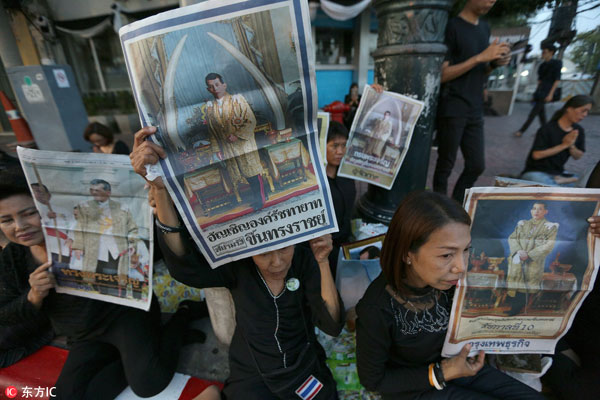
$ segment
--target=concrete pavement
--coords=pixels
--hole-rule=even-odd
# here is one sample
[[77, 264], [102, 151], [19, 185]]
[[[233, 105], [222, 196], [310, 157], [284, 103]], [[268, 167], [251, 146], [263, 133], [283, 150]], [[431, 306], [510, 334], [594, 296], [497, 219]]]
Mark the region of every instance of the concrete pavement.
[[[520, 138], [514, 137], [513, 133], [518, 130], [527, 117], [531, 107], [530, 103], [523, 103], [517, 102], [511, 116], [486, 116], [484, 128], [485, 140], [485, 151], [486, 169], [476, 182], [474, 186], [493, 186], [495, 176], [500, 175], [518, 176], [523, 170], [527, 156], [535, 138], [535, 134], [540, 126], [538, 118], [533, 122], [526, 133]], [[583, 157], [578, 160], [568, 159], [565, 169], [581, 176], [594, 167], [600, 159], [600, 115], [589, 115], [581, 124], [585, 132], [586, 151]], [[449, 191], [451, 191], [464, 165], [463, 156], [459, 153], [454, 170], [449, 179]], [[429, 164], [427, 184], [428, 189], [432, 187], [432, 179], [438, 152], [432, 148]], [[553, 113], [561, 107], [562, 103], [546, 105], [547, 118], [550, 119]]]

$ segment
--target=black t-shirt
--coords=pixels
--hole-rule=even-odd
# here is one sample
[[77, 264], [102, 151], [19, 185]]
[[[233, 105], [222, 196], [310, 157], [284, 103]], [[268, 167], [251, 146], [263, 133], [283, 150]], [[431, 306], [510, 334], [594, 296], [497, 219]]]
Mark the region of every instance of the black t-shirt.
[[[536, 135], [532, 148], [529, 153], [524, 171], [522, 172], [535, 171], [544, 172], [549, 174], [558, 175], [564, 171], [564, 166], [570, 156], [568, 148], [555, 155], [537, 160], [533, 160], [532, 155], [533, 151], [549, 149], [562, 143], [563, 138], [568, 132], [562, 130], [555, 119], [539, 129]], [[585, 137], [583, 128], [577, 124], [573, 124], [573, 129], [578, 130], [579, 134], [574, 145], [581, 151], [585, 151]]]
[[129, 155], [130, 151], [127, 145], [123, 141], [119, 140], [117, 141], [116, 141], [114, 146], [113, 149], [112, 154], [120, 154]]
[[[258, 373], [256, 363], [264, 373], [283, 367], [285, 361], [289, 366], [295, 362], [306, 342], [306, 334], [310, 335], [310, 339], [314, 344], [314, 325], [329, 335], [337, 336], [342, 329], [345, 319], [344, 306], [338, 295], [340, 306], [340, 315], [334, 320], [329, 313], [321, 295], [321, 277], [319, 268], [310, 250], [296, 245], [291, 267], [285, 279], [296, 278], [300, 283], [300, 289], [296, 291], [285, 290], [274, 300], [262, 279], [252, 258], [237, 260], [213, 270], [189, 237], [185, 238], [186, 253], [182, 256], [175, 255], [164, 242], [164, 234], [159, 232], [157, 238], [158, 243], [162, 250], [166, 264], [173, 278], [188, 285], [199, 288], [218, 287], [227, 287], [231, 292], [235, 308], [236, 325], [229, 351], [230, 376], [224, 389], [229, 398], [232, 392], [239, 389], [238, 385], [247, 379], [256, 378]], [[325, 353], [318, 343], [315, 343], [319, 359], [324, 363]]]
[[424, 296], [434, 301], [434, 305], [430, 308], [419, 312], [415, 312], [401, 304], [386, 290], [387, 280], [382, 272], [370, 285], [356, 307], [357, 317], [356, 335], [357, 353], [357, 368], [361, 384], [369, 390], [379, 392], [385, 400], [390, 399], [399, 400], [415, 398], [418, 394], [431, 390], [428, 378], [428, 364], [441, 361], [441, 352], [446, 334], [451, 308], [452, 289], [448, 291], [441, 291], [431, 288]]
[[332, 200], [336, 216], [339, 232], [331, 234], [334, 246], [340, 246], [349, 240], [351, 233], [351, 218], [356, 194], [355, 181], [347, 178], [336, 176], [336, 178], [332, 178], [328, 177], [328, 181], [330, 188]]
[[539, 100], [543, 99], [547, 96], [555, 81], [560, 80], [561, 76], [562, 61], [555, 59], [551, 59], [550, 61], [544, 62], [539, 66], [538, 71], [538, 76], [539, 84], [534, 95], [534, 100]]
[[[481, 116], [483, 112], [483, 88], [487, 80], [486, 63], [481, 63], [464, 74], [442, 85], [438, 115], [442, 117], [475, 116]], [[446, 30], [445, 43], [448, 49], [445, 60], [451, 65], [455, 65], [461, 63], [485, 50], [489, 45], [490, 30], [488, 24], [480, 19], [477, 25], [472, 24], [457, 16], [449, 20]]]

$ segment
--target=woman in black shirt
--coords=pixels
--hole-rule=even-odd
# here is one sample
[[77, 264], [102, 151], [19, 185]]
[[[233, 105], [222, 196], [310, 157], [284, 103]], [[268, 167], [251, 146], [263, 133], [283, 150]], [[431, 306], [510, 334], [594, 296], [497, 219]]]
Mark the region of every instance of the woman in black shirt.
[[527, 386], [484, 364], [484, 354], [481, 350], [475, 357], [468, 357], [471, 345], [467, 345], [453, 358], [442, 359], [441, 352], [448, 326], [453, 288], [466, 270], [470, 245], [470, 218], [457, 202], [441, 194], [428, 192], [415, 192], [407, 196], [399, 206], [391, 222], [381, 253], [382, 273], [371, 284], [357, 306], [357, 368], [361, 383], [369, 390], [380, 392], [384, 399], [544, 399], [537, 392]]
[[137, 396], [150, 397], [160, 393], [170, 382], [178, 362], [179, 350], [183, 342], [183, 335], [192, 318], [195, 307], [189, 302], [185, 303], [161, 330], [158, 302], [154, 297], [150, 312], [87, 298], [57, 293], [54, 289], [56, 284], [47, 255], [40, 217], [23, 176], [3, 173], [0, 177], [0, 228], [10, 242], [0, 255], [0, 326], [6, 327], [36, 320], [42, 322], [47, 316], [56, 334], [68, 336], [69, 354], [56, 384], [56, 399], [113, 399], [129, 385]]
[[581, 158], [585, 151], [585, 137], [583, 128], [578, 124], [588, 115], [593, 103], [592, 97], [584, 95], [577, 95], [568, 100], [562, 108], [554, 114], [551, 121], [539, 129], [536, 135], [535, 140], [527, 158], [526, 165], [521, 177], [523, 179], [538, 182], [549, 185], [572, 186], [579, 178], [570, 174], [565, 174], [564, 167], [570, 156], [576, 160]]
[[130, 153], [128, 146], [122, 141], [118, 139], [115, 143], [113, 132], [106, 126], [97, 122], [93, 122], [87, 126], [84, 132], [84, 139], [93, 144], [93, 150], [95, 153], [116, 154], [122, 154], [126, 155]]
[[[328, 256], [331, 249], [331, 239], [329, 235], [309, 241], [312, 252], [303, 246], [291, 246], [257, 255], [213, 269], [194, 245], [187, 232], [178, 227], [180, 223], [172, 201], [160, 178], [149, 183], [158, 221], [169, 228], [160, 230], [158, 241], [171, 275], [179, 281], [198, 288], [227, 287], [231, 292], [235, 306], [236, 326], [229, 351], [230, 375], [221, 396], [228, 399], [261, 400], [297, 398], [295, 392], [305, 385], [319, 389], [314, 399], [332, 400], [337, 398], [336, 384], [325, 363], [325, 353], [315, 338], [314, 325], [330, 335], [338, 335], [344, 324], [344, 309], [329, 268]], [[155, 132], [155, 128], [147, 127], [137, 132], [131, 158], [134, 169], [142, 176], [146, 175], [145, 164], [155, 164], [165, 153], [161, 147], [144, 139]]]

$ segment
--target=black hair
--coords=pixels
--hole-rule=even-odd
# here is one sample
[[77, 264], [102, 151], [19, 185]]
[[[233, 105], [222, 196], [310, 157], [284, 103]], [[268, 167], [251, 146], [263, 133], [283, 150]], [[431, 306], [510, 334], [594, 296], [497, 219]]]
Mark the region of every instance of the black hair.
[[113, 133], [110, 128], [98, 122], [91, 122], [86, 128], [84, 132], [84, 140], [89, 141], [92, 134], [97, 134], [107, 139], [110, 144], [114, 141], [114, 137]]
[[110, 183], [104, 180], [100, 179], [92, 179], [94, 180], [90, 181], [90, 185], [103, 185], [104, 190], [107, 191], [111, 191], [111, 187]]
[[557, 49], [555, 45], [551, 42], [542, 42], [541, 47], [542, 50], [546, 50], [550, 51], [554, 54], [555, 53]]
[[344, 139], [348, 139], [348, 131], [346, 127], [341, 123], [336, 121], [330, 121], [329, 126], [327, 134], [327, 142], [329, 142], [334, 139], [338, 137], [343, 137]]
[[568, 108], [578, 108], [590, 104], [594, 105], [594, 101], [591, 96], [585, 95], [577, 95], [572, 97], [564, 104], [562, 108], [555, 112], [551, 119], [552, 121], [556, 121], [560, 119], [565, 113]]
[[222, 84], [225, 83], [221, 75], [213, 72], [210, 73], [205, 76], [205, 82], [206, 84], [208, 80], [212, 80], [219, 79], [219, 80]]
[[469, 216], [458, 202], [440, 193], [424, 191], [411, 192], [403, 199], [395, 213], [390, 224], [382, 247], [380, 263], [385, 277], [389, 285], [403, 296], [407, 294], [410, 290], [405, 282], [409, 267], [407, 260], [408, 252], [416, 252], [428, 241], [431, 234], [435, 231], [450, 223], [459, 223], [470, 227], [471, 221]]
[[379, 248], [375, 246], [372, 245], [367, 247], [360, 251], [359, 255], [361, 256], [365, 253], [368, 253], [368, 258], [370, 259], [374, 259], [379, 257], [381, 252]]
[[0, 201], [10, 197], [18, 195], [25, 195], [31, 197], [33, 197], [27, 183], [26, 179], [21, 169], [16, 167], [0, 171]]

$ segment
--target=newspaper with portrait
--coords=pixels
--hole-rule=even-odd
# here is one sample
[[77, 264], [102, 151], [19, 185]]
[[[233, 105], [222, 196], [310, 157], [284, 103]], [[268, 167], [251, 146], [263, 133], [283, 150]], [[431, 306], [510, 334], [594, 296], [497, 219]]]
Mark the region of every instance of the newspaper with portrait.
[[159, 171], [185, 224], [202, 253], [213, 267], [232, 261], [311, 239], [338, 230], [320, 152], [316, 118], [316, 91], [312, 53], [310, 18], [306, 1], [250, 0], [246, 1], [210, 1], [170, 11], [127, 25], [120, 30], [120, 37], [142, 125], [154, 125], [159, 129], [151, 139], [165, 148], [168, 157], [159, 163]]
[[405, 157], [408, 151], [416, 123], [423, 109], [424, 103], [410, 97], [387, 91], [378, 94], [374, 89], [367, 85], [364, 89], [362, 97], [350, 130], [346, 152], [339, 166], [338, 175], [362, 181], [388, 189], [392, 187]]
[[465, 208], [472, 219], [471, 234], [472, 245], [466, 273], [456, 287], [448, 331], [442, 353], [446, 357], [457, 354], [465, 344], [471, 344], [473, 352], [483, 350], [489, 353], [517, 354], [522, 353], [554, 353], [556, 343], [568, 330], [577, 312], [594, 284], [600, 259], [600, 241], [590, 233], [587, 217], [600, 214], [600, 190], [547, 187], [516, 187], [500, 188], [482, 187], [469, 189], [465, 199]]
[[80, 296], [148, 310], [150, 306], [152, 291], [153, 244], [152, 211], [148, 203], [144, 180], [134, 172], [128, 156], [119, 155], [72, 153], [36, 150], [18, 147], [19, 158], [41, 219], [48, 257], [48, 261], [52, 261], [51, 270], [57, 282], [56, 292]]

